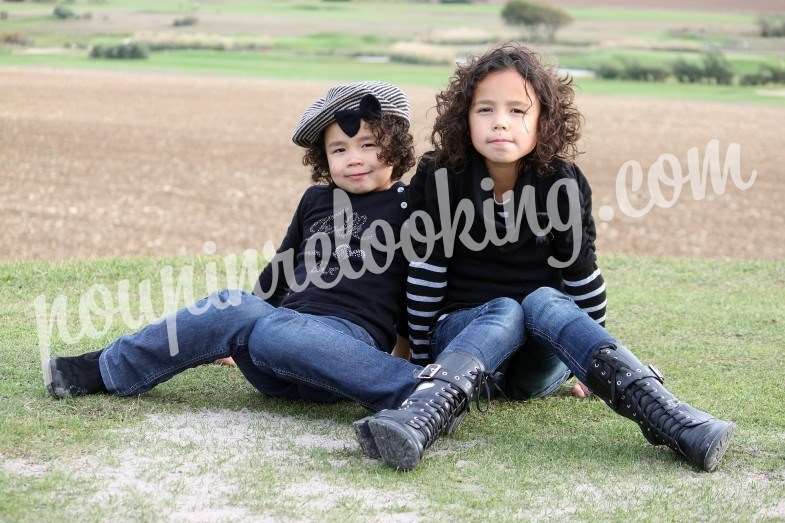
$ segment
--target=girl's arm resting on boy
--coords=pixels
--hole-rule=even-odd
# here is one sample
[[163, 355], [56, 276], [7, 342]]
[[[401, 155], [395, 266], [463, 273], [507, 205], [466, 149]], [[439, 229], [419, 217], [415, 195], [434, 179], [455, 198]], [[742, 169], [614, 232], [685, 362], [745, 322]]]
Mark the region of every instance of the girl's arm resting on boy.
[[446, 275], [447, 267], [426, 262], [410, 261], [406, 285], [406, 301], [407, 323], [412, 353], [412, 361], [424, 365], [430, 357], [430, 334], [435, 322], [438, 311], [442, 308], [447, 284]]
[[[426, 258], [427, 246], [413, 241], [413, 245], [420, 260], [410, 261], [406, 282], [406, 307], [408, 334], [413, 362], [424, 365], [430, 361], [430, 336], [438, 311], [442, 309], [447, 287], [447, 272], [448, 260], [444, 254], [442, 243], [435, 240], [430, 256]], [[417, 170], [410, 183], [408, 192], [411, 212], [424, 211], [430, 216], [432, 223], [436, 224], [440, 223], [435, 181], [432, 162], [423, 157], [417, 166]], [[420, 226], [419, 233], [424, 234], [421, 222], [417, 220], [412, 224]]]

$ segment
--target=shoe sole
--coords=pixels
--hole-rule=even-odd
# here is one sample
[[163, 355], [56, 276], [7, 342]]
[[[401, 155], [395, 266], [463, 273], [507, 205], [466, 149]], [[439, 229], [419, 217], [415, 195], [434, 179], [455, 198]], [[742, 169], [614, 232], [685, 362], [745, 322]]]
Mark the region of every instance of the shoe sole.
[[727, 449], [736, 427], [734, 423], [729, 423], [728, 427], [713, 440], [706, 453], [703, 463], [703, 468], [708, 472], [713, 472], [717, 468]]
[[395, 423], [381, 419], [371, 419], [368, 424], [377, 448], [384, 463], [398, 470], [412, 470], [419, 464], [421, 457], [417, 444], [409, 434]]
[[353, 423], [353, 426], [357, 440], [361, 448], [363, 454], [367, 457], [373, 459], [380, 459], [381, 457], [380, 453], [376, 444], [372, 433], [369, 427], [369, 423], [370, 417], [366, 417]]
[[49, 358], [48, 364], [51, 380], [46, 385], [46, 389], [51, 396], [56, 399], [62, 399], [70, 396], [68, 390], [62, 386], [62, 375], [55, 365], [56, 358]]

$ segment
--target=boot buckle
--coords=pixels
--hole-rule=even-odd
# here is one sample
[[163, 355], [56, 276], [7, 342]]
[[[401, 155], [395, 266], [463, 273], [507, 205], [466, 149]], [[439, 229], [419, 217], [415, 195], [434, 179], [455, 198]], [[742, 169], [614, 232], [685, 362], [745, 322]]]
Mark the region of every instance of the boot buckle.
[[418, 375], [418, 379], [426, 380], [433, 379], [436, 375], [443, 367], [439, 364], [434, 364], [432, 363], [423, 368]]

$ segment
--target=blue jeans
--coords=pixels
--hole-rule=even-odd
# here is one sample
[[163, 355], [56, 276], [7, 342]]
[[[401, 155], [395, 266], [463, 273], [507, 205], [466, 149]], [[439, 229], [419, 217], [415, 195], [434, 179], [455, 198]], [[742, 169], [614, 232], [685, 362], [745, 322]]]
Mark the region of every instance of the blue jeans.
[[[621, 344], [577, 305], [572, 299], [560, 291], [547, 287], [542, 287], [531, 293], [523, 300], [522, 307], [524, 314], [524, 326], [527, 342], [532, 342], [560, 360], [565, 368], [572, 372], [580, 380], [585, 382], [588, 368], [593, 354], [598, 348], [610, 345], [621, 346]], [[553, 365], [548, 372], [553, 373]]]
[[496, 298], [482, 305], [472, 308], [458, 310], [449, 314], [438, 322], [431, 337], [430, 353], [434, 360], [444, 351], [459, 350], [474, 353], [480, 355], [488, 373], [493, 372], [509, 358], [523, 342], [524, 332], [520, 329], [510, 328], [511, 325], [522, 325], [524, 321], [524, 312], [517, 302], [509, 298]]
[[572, 376], [570, 369], [564, 364], [557, 354], [546, 345], [541, 344], [530, 336], [526, 336], [523, 346], [501, 367], [504, 378], [501, 384], [502, 389], [507, 398], [514, 400], [526, 400], [548, 396], [555, 391]]
[[[153, 323], [133, 334], [122, 336], [105, 348], [99, 359], [102, 378], [109, 392], [124, 396], [140, 394], [189, 368], [212, 362], [217, 358], [232, 356], [245, 377], [256, 389], [269, 396], [325, 402], [349, 399], [375, 410], [398, 407], [418, 386], [419, 366], [379, 350], [371, 337], [365, 330], [349, 321], [335, 317], [311, 315], [273, 306], [257, 297], [238, 290], [223, 290], [199, 301], [194, 306], [177, 311], [174, 316], [178, 350], [173, 356], [166, 322]], [[508, 305], [503, 308], [491, 307], [476, 317], [480, 330], [489, 322], [502, 325], [509, 321], [505, 314], [519, 317], [521, 313]], [[500, 359], [496, 353], [500, 349], [489, 342], [458, 348], [473, 353], [488, 366]]]

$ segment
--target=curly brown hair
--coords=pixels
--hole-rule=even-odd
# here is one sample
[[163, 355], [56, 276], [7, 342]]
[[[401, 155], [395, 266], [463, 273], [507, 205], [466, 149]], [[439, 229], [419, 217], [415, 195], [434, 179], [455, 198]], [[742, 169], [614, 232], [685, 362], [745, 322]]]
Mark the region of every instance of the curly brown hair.
[[[386, 114], [379, 120], [374, 120], [367, 122], [370, 130], [380, 147], [379, 160], [385, 164], [393, 166], [392, 181], [398, 180], [415, 165], [414, 139], [409, 130], [409, 124], [404, 118], [394, 115]], [[317, 183], [331, 181], [325, 145], [323, 135], [320, 139], [306, 150], [302, 159], [303, 165], [311, 167], [313, 181]]]
[[512, 43], [507, 43], [458, 66], [446, 89], [437, 95], [437, 115], [431, 136], [437, 166], [457, 170], [463, 167], [474, 148], [471, 141], [469, 127], [469, 112], [477, 85], [491, 73], [513, 68], [531, 85], [539, 99], [541, 107], [537, 127], [537, 143], [534, 150], [525, 157], [541, 174], [546, 175], [552, 170], [554, 159], [573, 160], [579, 152], [577, 148], [582, 118], [574, 103], [573, 79], [568, 76], [560, 77], [552, 67], [544, 67], [538, 54], [523, 46]]

